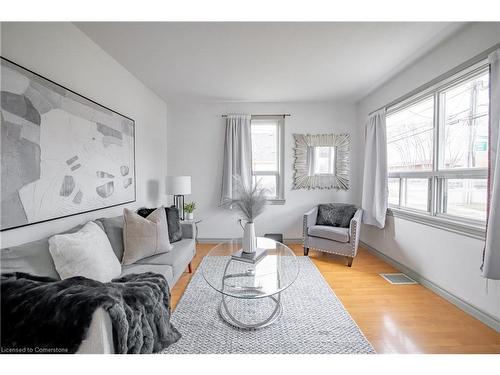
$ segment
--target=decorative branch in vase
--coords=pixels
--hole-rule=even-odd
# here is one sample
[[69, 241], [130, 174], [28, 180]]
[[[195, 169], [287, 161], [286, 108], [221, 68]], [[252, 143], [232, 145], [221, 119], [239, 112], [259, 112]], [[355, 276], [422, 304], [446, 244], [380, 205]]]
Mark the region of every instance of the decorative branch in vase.
[[236, 196], [239, 198], [231, 200], [228, 204], [231, 208], [237, 210], [241, 215], [243, 220], [246, 221], [244, 228], [242, 247], [244, 253], [254, 253], [256, 250], [256, 241], [254, 220], [264, 211], [266, 204], [266, 194], [268, 193], [268, 189], [260, 187], [260, 180], [252, 186], [245, 184], [240, 176], [234, 176], [235, 190]]

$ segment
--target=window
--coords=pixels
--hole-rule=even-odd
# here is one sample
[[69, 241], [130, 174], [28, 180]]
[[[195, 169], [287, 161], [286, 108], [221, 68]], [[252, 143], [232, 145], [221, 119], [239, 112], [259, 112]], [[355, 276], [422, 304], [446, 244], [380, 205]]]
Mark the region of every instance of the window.
[[486, 221], [486, 199], [487, 179], [479, 179], [443, 179], [441, 183], [443, 187], [442, 202], [442, 212], [446, 214], [475, 220]]
[[489, 76], [489, 67], [484, 61], [388, 109], [386, 118], [387, 132], [388, 184], [389, 191], [388, 202], [393, 211], [407, 217], [414, 215], [437, 221], [477, 228], [484, 228], [486, 215], [488, 152]]
[[434, 102], [433, 97], [429, 97], [387, 116], [386, 123], [387, 127], [388, 159], [388, 172], [417, 171], [432, 170], [433, 164], [433, 134]]
[[284, 120], [282, 116], [252, 116], [251, 123], [252, 155], [252, 175], [254, 183], [259, 182], [262, 186], [268, 190], [268, 199], [275, 203], [284, 203], [284, 191], [283, 164], [284, 160], [283, 145], [283, 134]]

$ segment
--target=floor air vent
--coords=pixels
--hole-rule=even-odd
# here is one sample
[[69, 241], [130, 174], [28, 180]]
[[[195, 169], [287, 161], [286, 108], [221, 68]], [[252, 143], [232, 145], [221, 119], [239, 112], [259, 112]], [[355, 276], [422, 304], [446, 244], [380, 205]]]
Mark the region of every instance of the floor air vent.
[[402, 273], [381, 273], [380, 276], [381, 276], [387, 281], [392, 284], [404, 285], [413, 284], [418, 284], [417, 282], [406, 275]]

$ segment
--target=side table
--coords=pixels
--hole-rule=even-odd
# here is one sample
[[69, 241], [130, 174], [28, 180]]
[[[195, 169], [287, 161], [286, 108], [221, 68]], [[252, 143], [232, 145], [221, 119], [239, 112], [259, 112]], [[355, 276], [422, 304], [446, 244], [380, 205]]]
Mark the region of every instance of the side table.
[[202, 222], [202, 219], [195, 219], [193, 220], [181, 220], [181, 224], [182, 223], [194, 224], [195, 226], [195, 242], [198, 243], [198, 224]]

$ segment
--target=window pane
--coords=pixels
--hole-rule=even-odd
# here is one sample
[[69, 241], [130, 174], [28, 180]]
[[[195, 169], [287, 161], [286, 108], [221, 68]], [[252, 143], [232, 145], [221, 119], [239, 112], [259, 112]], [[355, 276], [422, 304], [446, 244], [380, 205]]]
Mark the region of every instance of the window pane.
[[318, 146], [314, 148], [314, 174], [334, 174], [335, 148], [333, 147], [328, 147]]
[[444, 117], [444, 137], [441, 141], [442, 151], [441, 168], [461, 168], [488, 167], [488, 124], [489, 102], [489, 73], [480, 76], [469, 80], [445, 91], [441, 95]]
[[407, 178], [403, 180], [403, 185], [401, 201], [401, 206], [418, 210], [424, 211], [428, 211], [428, 203], [429, 181], [428, 179]]
[[388, 181], [388, 190], [389, 188], [388, 203], [391, 205], [399, 206], [399, 197], [400, 183], [400, 179], [398, 178], [389, 178]]
[[266, 196], [274, 198], [277, 197], [277, 176], [275, 175], [254, 175], [253, 178], [253, 183], [259, 183], [259, 188], [264, 188], [268, 190]]
[[431, 170], [433, 161], [433, 129], [434, 101], [431, 97], [387, 116], [386, 120], [387, 130], [387, 139], [388, 167], [390, 172], [404, 171]]
[[264, 120], [252, 120], [251, 132], [252, 144], [252, 165], [253, 171], [278, 171], [278, 127], [275, 121]]
[[443, 204], [443, 213], [456, 216], [472, 219], [484, 221], [486, 220], [487, 185], [487, 179], [445, 179], [443, 182], [444, 199]]

